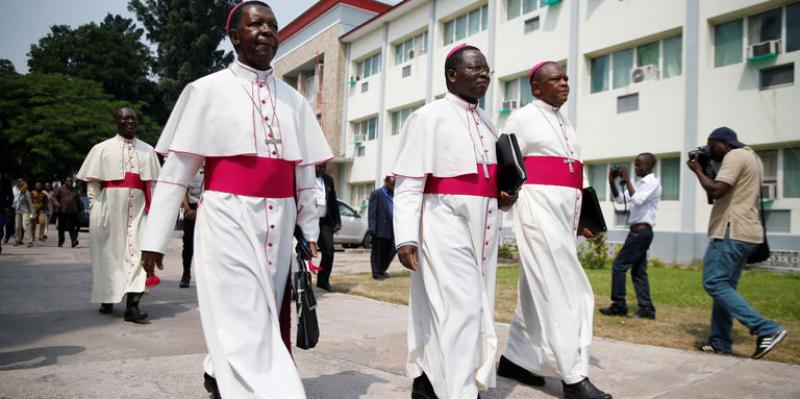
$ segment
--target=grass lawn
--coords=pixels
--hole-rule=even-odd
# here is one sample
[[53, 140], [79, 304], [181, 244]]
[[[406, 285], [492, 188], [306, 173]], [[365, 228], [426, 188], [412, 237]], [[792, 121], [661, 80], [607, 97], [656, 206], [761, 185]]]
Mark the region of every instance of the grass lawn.
[[[651, 294], [657, 309], [656, 321], [603, 316], [596, 310], [594, 320], [594, 335], [632, 342], [692, 350], [698, 341], [704, 341], [708, 339], [711, 308], [711, 301], [701, 286], [701, 270], [697, 268], [650, 267], [648, 271], [651, 285]], [[783, 275], [759, 271], [744, 271], [739, 284], [739, 292], [764, 316], [775, 320], [790, 332], [787, 338], [767, 356], [766, 360], [800, 364], [800, 275]], [[409, 272], [393, 273], [391, 278], [381, 281], [372, 280], [370, 273], [336, 276], [333, 285], [335, 291], [358, 295], [389, 302], [407, 304]], [[498, 268], [497, 285], [496, 320], [510, 323], [516, 303], [518, 274], [517, 265]], [[611, 270], [607, 268], [602, 270], [585, 270], [594, 288], [596, 308], [609, 305]], [[741, 324], [734, 320], [734, 354], [749, 357], [754, 350], [755, 340]], [[636, 310], [635, 294], [629, 276], [627, 300], [632, 311]]]

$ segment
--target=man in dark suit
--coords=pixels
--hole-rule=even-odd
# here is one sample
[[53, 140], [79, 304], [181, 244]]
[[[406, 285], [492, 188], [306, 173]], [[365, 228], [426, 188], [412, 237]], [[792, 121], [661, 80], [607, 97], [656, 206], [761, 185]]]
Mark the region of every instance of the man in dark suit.
[[[13, 199], [12, 180], [4, 174], [0, 173], [0, 242], [1, 244], [4, 236], [6, 223], [8, 222], [8, 217], [13, 207]], [[2, 245], [0, 245], [0, 253], [2, 253]]]
[[395, 176], [386, 176], [384, 180], [384, 185], [371, 193], [369, 201], [368, 217], [369, 229], [372, 238], [371, 259], [371, 266], [373, 279], [382, 280], [389, 277], [387, 270], [396, 253], [394, 240], [393, 221], [393, 193], [395, 185]]
[[341, 228], [341, 221], [336, 194], [332, 177], [325, 173], [326, 163], [316, 165], [317, 187], [316, 185], [317, 195], [317, 210], [319, 215], [320, 231], [317, 244], [322, 258], [317, 280], [317, 287], [330, 291], [331, 289], [329, 280], [333, 265], [334, 253], [333, 234]]

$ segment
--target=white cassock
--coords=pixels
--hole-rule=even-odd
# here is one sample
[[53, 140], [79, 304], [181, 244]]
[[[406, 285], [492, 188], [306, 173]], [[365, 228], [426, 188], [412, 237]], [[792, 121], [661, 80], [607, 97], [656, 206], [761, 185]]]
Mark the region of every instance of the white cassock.
[[140, 293], [145, 291], [146, 273], [140, 264], [139, 233], [146, 218], [146, 198], [151, 191], [159, 174], [160, 166], [157, 156], [152, 146], [136, 138], [129, 140], [118, 135], [93, 146], [77, 174], [77, 178], [87, 182], [87, 192], [91, 205], [90, 224], [90, 251], [93, 273], [91, 301], [95, 303], [118, 303], [127, 292]]
[[510, 328], [508, 345], [504, 357], [536, 374], [562, 379], [568, 384], [577, 383], [587, 376], [590, 346], [592, 339], [592, 323], [594, 303], [592, 288], [577, 258], [576, 237], [581, 205], [581, 187], [585, 186], [580, 159], [580, 149], [575, 131], [559, 110], [540, 100], [534, 101], [512, 114], [503, 129], [503, 133], [516, 133], [528, 169], [529, 181], [522, 187], [516, 206], [516, 237], [521, 261], [518, 302]]
[[314, 166], [333, 157], [312, 109], [300, 94], [267, 71], [257, 71], [235, 61], [230, 67], [197, 80], [185, 88], [173, 110], [156, 148], [159, 153], [169, 153], [155, 192], [149, 221], [142, 239], [142, 250], [164, 253], [187, 185], [204, 163], [205, 184], [196, 220], [194, 266], [197, 273], [197, 289], [203, 329], [210, 356], [206, 362], [206, 371], [214, 374], [223, 398], [305, 398], [302, 382], [279, 331], [279, 311], [291, 265], [294, 224], [300, 225], [307, 240], [316, 242], [319, 230], [314, 197], [315, 177]]
[[[399, 156], [393, 172], [398, 177], [394, 200], [394, 232], [398, 248], [408, 244], [418, 246], [419, 268], [411, 277], [409, 300], [408, 350], [407, 371], [412, 379], [426, 373], [438, 397], [442, 399], [475, 398], [479, 391], [495, 386], [495, 359], [497, 340], [493, 324], [499, 223], [496, 177], [494, 177], [496, 132], [485, 112], [448, 92], [445, 98], [431, 102], [413, 113], [403, 127]], [[490, 195], [445, 194], [467, 190], [492, 184], [494, 192]]]

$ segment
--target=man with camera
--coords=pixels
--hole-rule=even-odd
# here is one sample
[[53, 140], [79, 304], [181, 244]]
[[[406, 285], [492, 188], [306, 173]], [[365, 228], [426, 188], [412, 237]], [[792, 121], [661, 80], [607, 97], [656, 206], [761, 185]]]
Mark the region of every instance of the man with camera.
[[[657, 207], [662, 191], [660, 181], [652, 172], [657, 160], [652, 153], [643, 153], [638, 155], [634, 162], [634, 171], [640, 179], [633, 185], [630, 180], [627, 168], [620, 166], [611, 167], [608, 178], [613, 197], [617, 203], [631, 203], [629, 219], [630, 231], [621, 250], [613, 263], [612, 275], [611, 306], [600, 309], [601, 314], [626, 316], [628, 312], [626, 301], [626, 271], [631, 268], [631, 276], [636, 293], [639, 308], [633, 316], [638, 318], [655, 319], [655, 308], [651, 299], [647, 271], [647, 252], [652, 242]], [[617, 189], [614, 182], [618, 176], [621, 180], [619, 184], [624, 185], [622, 194]]]
[[[716, 128], [709, 136], [706, 147], [690, 154], [687, 165], [696, 175], [700, 183], [711, 199], [715, 200], [710, 217], [708, 232], [710, 239], [703, 261], [703, 287], [713, 300], [711, 324], [711, 335], [708, 342], [699, 347], [701, 351], [726, 354], [731, 353], [732, 319], [736, 319], [748, 328], [751, 335], [757, 336], [756, 348], [752, 357], [757, 359], [763, 357], [785, 338], [787, 332], [777, 323], [762, 316], [736, 291], [737, 284], [749, 256], [755, 252], [764, 239], [764, 232], [759, 211], [760, 191], [763, 167], [757, 154], [738, 140], [735, 132], [727, 127]], [[722, 163], [715, 180], [702, 171], [709, 158]]]

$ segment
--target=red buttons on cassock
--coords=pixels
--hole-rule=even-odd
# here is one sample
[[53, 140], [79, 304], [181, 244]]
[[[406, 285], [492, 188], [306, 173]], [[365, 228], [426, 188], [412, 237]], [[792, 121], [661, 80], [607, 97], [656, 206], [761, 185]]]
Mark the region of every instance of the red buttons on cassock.
[[270, 225], [271, 230], [272, 229], [276, 228], [275, 227], [274, 223], [273, 225]]
[[272, 243], [268, 243], [267, 246], [271, 248], [273, 245]]
[[265, 100], [261, 100], [261, 103], [264, 104], [267, 102]]
[[273, 152], [270, 154], [275, 155], [278, 153], [276, 151], [271, 151]]
[[272, 205], [268, 205], [268, 209], [271, 210], [273, 209], [273, 206]]

